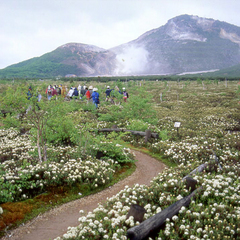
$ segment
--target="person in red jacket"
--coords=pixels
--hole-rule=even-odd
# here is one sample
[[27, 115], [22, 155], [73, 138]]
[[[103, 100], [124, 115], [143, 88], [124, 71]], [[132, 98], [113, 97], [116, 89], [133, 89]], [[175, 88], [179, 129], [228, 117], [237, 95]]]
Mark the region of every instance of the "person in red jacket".
[[85, 94], [87, 99], [87, 103], [88, 103], [91, 97], [91, 94], [89, 90], [88, 91], [88, 87], [86, 87], [85, 90], [86, 90], [86, 94]]

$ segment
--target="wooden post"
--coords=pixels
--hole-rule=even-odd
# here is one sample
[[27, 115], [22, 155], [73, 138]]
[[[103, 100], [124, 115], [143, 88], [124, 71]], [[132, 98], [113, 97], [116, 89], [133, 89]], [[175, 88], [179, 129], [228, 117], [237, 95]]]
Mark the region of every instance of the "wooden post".
[[183, 180], [185, 181], [186, 189], [192, 192], [196, 189], [197, 182], [198, 181], [190, 177], [187, 177]]
[[146, 134], [145, 137], [145, 143], [147, 143], [151, 137], [151, 131], [150, 130], [146, 130], [145, 133]]
[[127, 215], [127, 219], [131, 216], [135, 217], [134, 218], [135, 223], [137, 221], [141, 223], [143, 220], [144, 215], [146, 212], [146, 210], [142, 207], [136, 204], [132, 204], [129, 211]]

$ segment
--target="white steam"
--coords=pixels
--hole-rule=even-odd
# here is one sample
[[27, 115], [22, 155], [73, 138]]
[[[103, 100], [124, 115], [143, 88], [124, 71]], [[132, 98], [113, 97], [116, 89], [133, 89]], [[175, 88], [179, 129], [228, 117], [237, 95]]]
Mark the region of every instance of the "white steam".
[[117, 67], [115, 71], [116, 76], [117, 75], [123, 75], [140, 74], [146, 72], [148, 63], [148, 56], [149, 54], [147, 50], [142, 47], [127, 46], [120, 52], [122, 53], [118, 53], [116, 58], [117, 60]]

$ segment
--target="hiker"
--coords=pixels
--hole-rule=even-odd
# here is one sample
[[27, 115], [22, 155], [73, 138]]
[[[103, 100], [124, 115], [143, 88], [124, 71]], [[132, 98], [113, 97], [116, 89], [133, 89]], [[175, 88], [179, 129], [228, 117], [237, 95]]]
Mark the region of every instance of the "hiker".
[[46, 90], [47, 98], [49, 100], [51, 100], [52, 96], [52, 87], [53, 86], [49, 85]]
[[67, 98], [68, 96], [71, 100], [72, 98], [72, 96], [74, 91], [73, 87], [71, 87], [67, 95]]
[[110, 99], [110, 95], [112, 90], [113, 90], [115, 89], [110, 89], [110, 86], [107, 86], [107, 88], [105, 92], [106, 96], [106, 100], [104, 101], [108, 102]]
[[123, 93], [122, 91], [124, 102], [126, 102], [128, 97], [129, 97], [129, 95], [124, 86], [123, 89]]
[[98, 104], [100, 103], [99, 100], [99, 93], [97, 91], [99, 90], [97, 88], [93, 88], [92, 99], [93, 102], [96, 108], [98, 108]]
[[79, 95], [77, 88], [75, 88], [73, 92], [72, 96], [74, 99], [78, 99], [77, 98]]
[[90, 97], [90, 101], [92, 99], [93, 87], [94, 86], [89, 86]]
[[86, 95], [85, 93], [86, 96], [87, 102], [88, 104], [91, 97], [90, 90], [89, 92], [88, 87], [86, 87], [85, 89], [86, 91]]
[[92, 99], [92, 95], [93, 89], [92, 91], [93, 87], [91, 85], [88, 90], [87, 86], [86, 89], [85, 88], [86, 92], [87, 103], [90, 103], [88, 102]]
[[62, 84], [61, 84], [57, 87], [57, 91], [58, 95], [61, 95], [62, 88]]
[[32, 96], [32, 90], [31, 86], [29, 86], [27, 94], [27, 98], [29, 101]]
[[118, 89], [114, 90], [116, 89], [113, 89], [110, 94], [111, 99], [111, 103], [114, 104], [115, 104], [115, 101], [118, 93]]
[[80, 95], [80, 99], [81, 99], [85, 96], [86, 92], [86, 86], [81, 86]]
[[52, 96], [56, 96], [56, 99], [58, 94], [57, 91], [56, 86], [53, 86], [52, 92]]
[[67, 87], [66, 86], [62, 86], [61, 92], [61, 96], [64, 97], [65, 97], [67, 90], [66, 89]]

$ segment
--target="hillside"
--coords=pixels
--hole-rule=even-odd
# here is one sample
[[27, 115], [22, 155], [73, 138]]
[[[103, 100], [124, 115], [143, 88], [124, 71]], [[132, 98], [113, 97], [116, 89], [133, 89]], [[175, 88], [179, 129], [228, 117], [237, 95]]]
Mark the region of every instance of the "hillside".
[[78, 76], [125, 75], [167, 74], [171, 75], [186, 72], [206, 71], [216, 69], [225, 69], [239, 64], [240, 60], [240, 53], [239, 49], [240, 39], [240, 27], [224, 22], [212, 19], [195, 16], [186, 15], [182, 15], [169, 20], [164, 26], [148, 31], [135, 40], [110, 49], [104, 49], [86, 44], [76, 43], [69, 43], [59, 47], [53, 51], [45, 54], [40, 57], [31, 59], [17, 64], [12, 65], [0, 71], [0, 78], [23, 77], [41, 77], [64, 76], [67, 74], [74, 74]]
[[[109, 69], [107, 68], [111, 68], [110, 59], [110, 54], [103, 49], [91, 45], [74, 43], [69, 43], [59, 47], [55, 50], [49, 53], [44, 54], [40, 57], [30, 59], [17, 64], [12, 65], [0, 71], [0, 77], [41, 77], [64, 76], [70, 73], [74, 73], [75, 75], [84, 76], [95, 72], [92, 67], [93, 65], [97, 70], [97, 67], [101, 69], [101, 73], [102, 72], [106, 74]], [[107, 64], [104, 65], [104, 60], [106, 58], [108, 59]]]

